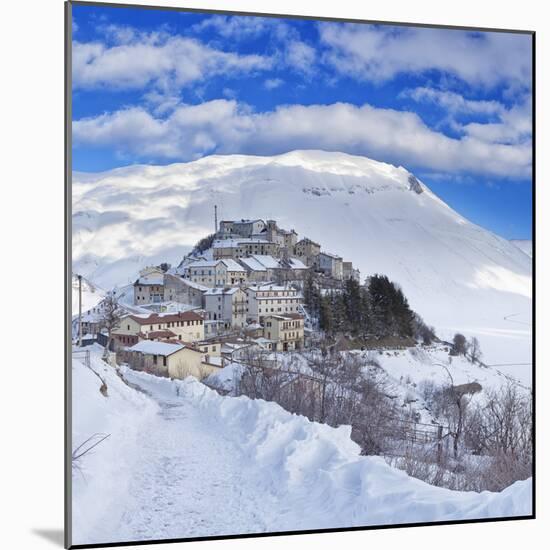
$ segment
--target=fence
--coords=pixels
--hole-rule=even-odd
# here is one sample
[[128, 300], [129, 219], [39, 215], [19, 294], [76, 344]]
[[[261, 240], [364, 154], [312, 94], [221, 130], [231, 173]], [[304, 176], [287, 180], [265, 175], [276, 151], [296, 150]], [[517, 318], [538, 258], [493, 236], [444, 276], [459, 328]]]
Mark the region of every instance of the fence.
[[78, 359], [81, 359], [83, 363], [84, 363], [86, 367], [91, 369], [90, 352], [89, 350], [80, 350], [76, 351], [72, 350], [72, 356]]

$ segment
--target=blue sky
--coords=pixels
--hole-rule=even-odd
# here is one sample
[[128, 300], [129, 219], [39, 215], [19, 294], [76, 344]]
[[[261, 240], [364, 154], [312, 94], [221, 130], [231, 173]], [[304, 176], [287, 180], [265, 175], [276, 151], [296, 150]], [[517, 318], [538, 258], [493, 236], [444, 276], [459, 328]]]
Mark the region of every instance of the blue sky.
[[209, 154], [276, 154], [299, 148], [344, 151], [407, 167], [451, 206], [471, 220], [507, 238], [531, 238], [531, 70], [531, 36], [518, 34], [475, 32], [258, 17], [216, 15], [141, 9], [73, 5], [73, 169], [80, 171], [100, 171], [136, 163], [166, 164], [193, 160]]

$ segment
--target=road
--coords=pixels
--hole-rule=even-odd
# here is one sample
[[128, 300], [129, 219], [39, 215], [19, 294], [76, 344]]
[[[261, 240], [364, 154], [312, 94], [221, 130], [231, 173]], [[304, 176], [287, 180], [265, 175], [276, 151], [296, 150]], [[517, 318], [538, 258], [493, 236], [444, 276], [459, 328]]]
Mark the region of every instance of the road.
[[153, 395], [160, 405], [158, 416], [151, 429], [144, 431], [140, 456], [131, 479], [120, 530], [120, 539], [125, 540], [187, 538], [263, 531], [268, 530], [260, 517], [273, 515], [265, 510], [265, 499], [259, 501], [255, 482], [242, 466], [244, 461], [240, 450], [217, 429], [199, 414], [198, 410], [185, 400], [171, 400]]

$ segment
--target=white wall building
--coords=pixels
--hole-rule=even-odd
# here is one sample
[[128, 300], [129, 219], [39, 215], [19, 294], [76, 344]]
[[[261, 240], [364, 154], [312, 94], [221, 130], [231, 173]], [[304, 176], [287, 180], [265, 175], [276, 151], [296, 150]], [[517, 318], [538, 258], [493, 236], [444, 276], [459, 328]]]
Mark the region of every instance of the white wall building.
[[191, 281], [210, 288], [215, 287], [236, 286], [246, 284], [247, 280], [247, 273], [245, 268], [233, 259], [229, 258], [219, 260], [203, 260], [192, 263], [187, 266], [184, 271], [185, 276]]
[[259, 323], [266, 315], [274, 314], [299, 313], [300, 307], [302, 303], [302, 296], [299, 291], [289, 286], [268, 284], [247, 287], [246, 291], [248, 298], [248, 319]]
[[149, 266], [140, 271], [140, 277], [134, 282], [134, 305], [143, 305], [151, 303], [156, 303], [164, 301], [164, 272], [157, 267]]
[[338, 280], [343, 280], [343, 261], [341, 257], [331, 253], [325, 252], [321, 252], [318, 257], [318, 269], [324, 273], [328, 276]]
[[247, 313], [247, 294], [241, 289], [236, 287], [230, 288], [213, 288], [204, 293], [204, 307], [209, 321], [223, 321], [225, 329], [238, 329], [242, 328], [246, 325]]

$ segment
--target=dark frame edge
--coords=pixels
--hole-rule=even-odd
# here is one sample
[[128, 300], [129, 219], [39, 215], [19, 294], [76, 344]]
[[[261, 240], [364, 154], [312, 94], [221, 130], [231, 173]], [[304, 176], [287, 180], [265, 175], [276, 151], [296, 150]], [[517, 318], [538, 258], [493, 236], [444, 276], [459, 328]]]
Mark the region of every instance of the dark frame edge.
[[64, 5], [64, 160], [64, 200], [65, 204], [64, 235], [64, 252], [65, 268], [64, 272], [65, 310], [64, 328], [65, 334], [64, 361], [64, 393], [65, 397], [64, 410], [65, 421], [64, 432], [64, 479], [65, 483], [64, 492], [64, 548], [70, 548], [72, 541], [72, 481], [71, 477], [72, 435], [72, 412], [71, 408], [72, 398], [71, 323], [72, 301], [72, 240], [71, 236], [72, 202], [71, 184], [72, 180], [72, 70], [72, 3], [68, 0]]

